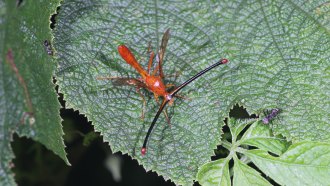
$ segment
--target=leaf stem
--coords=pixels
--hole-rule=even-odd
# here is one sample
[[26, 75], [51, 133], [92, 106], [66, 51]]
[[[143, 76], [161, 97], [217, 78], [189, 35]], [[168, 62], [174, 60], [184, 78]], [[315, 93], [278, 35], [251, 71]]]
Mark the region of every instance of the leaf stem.
[[225, 140], [224, 141], [223, 140], [221, 145], [228, 150], [231, 151], [232, 145], [231, 143]]

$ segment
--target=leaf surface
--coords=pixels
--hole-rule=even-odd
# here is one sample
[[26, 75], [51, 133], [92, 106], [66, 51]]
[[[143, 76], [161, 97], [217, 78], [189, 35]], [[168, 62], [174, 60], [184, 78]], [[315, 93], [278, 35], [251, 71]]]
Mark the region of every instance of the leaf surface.
[[[318, 1], [307, 3], [303, 1], [217, 1], [210, 2], [200, 0], [193, 3], [189, 1], [122, 1], [102, 0], [84, 1], [66, 0], [61, 8], [55, 34], [56, 38], [55, 43], [59, 60], [57, 79], [68, 106], [77, 110], [86, 115], [93, 122], [96, 131], [100, 132], [114, 151], [122, 151], [137, 159], [147, 169], [156, 171], [167, 179], [171, 178], [176, 184], [189, 184], [194, 179], [199, 167], [209, 161], [217, 144], [219, 144], [223, 121], [232, 106], [237, 103], [243, 104], [251, 112], [259, 114], [265, 109], [278, 108], [284, 111], [270, 124], [276, 134], [282, 134], [290, 140], [297, 141], [308, 139], [329, 141], [330, 137], [329, 131], [330, 89], [328, 85], [330, 81], [329, 50], [329, 33], [328, 4]], [[146, 69], [148, 58], [147, 49], [150, 41], [153, 50], [157, 51], [163, 34], [168, 27], [172, 30], [164, 60], [165, 83], [179, 85], [198, 72], [224, 57], [230, 60], [229, 64], [213, 70], [185, 88], [180, 94], [190, 99], [176, 99], [173, 106], [167, 108], [171, 121], [171, 128], [167, 123], [165, 117], [161, 115], [148, 143], [148, 154], [142, 158], [140, 151], [144, 137], [159, 105], [152, 97], [152, 93], [142, 90], [147, 105], [144, 109], [142, 99], [133, 86], [116, 86], [110, 81], [96, 79], [100, 77], [128, 77], [139, 78], [139, 74], [121, 59], [117, 51], [117, 45], [124, 44], [130, 48], [142, 66]], [[143, 110], [146, 118], [139, 119]], [[179, 76], [170, 76], [178, 72]]]
[[271, 186], [271, 185], [266, 179], [261, 176], [259, 172], [245, 164], [236, 158], [234, 158], [234, 165], [233, 172], [234, 170], [233, 182], [233, 186], [256, 186], [254, 185], [261, 186]]
[[51, 40], [49, 16], [54, 13], [60, 1], [23, 1], [19, 4], [11, 0], [4, 1], [0, 0], [0, 94], [0, 181], [1, 185], [15, 185], [14, 176], [10, 169], [14, 166], [12, 160], [14, 157], [10, 144], [12, 140], [13, 133], [30, 138], [41, 143], [58, 155], [69, 165], [65, 151], [62, 137], [63, 133], [59, 113], [60, 108], [52, 78], [55, 67], [52, 57], [48, 55], [43, 45], [44, 40]]
[[199, 184], [204, 185], [210, 185], [227, 186], [231, 186], [231, 181], [229, 171], [229, 161], [226, 159], [221, 159], [214, 161], [204, 164], [199, 170], [197, 177]]
[[243, 135], [239, 142], [241, 144], [257, 147], [264, 150], [269, 151], [278, 155], [282, 154], [287, 148], [288, 144], [283, 138], [275, 136], [272, 135], [269, 126], [265, 125], [260, 122], [254, 122]]
[[273, 179], [278, 183], [282, 185], [330, 185], [330, 179], [329, 177], [330, 173], [330, 143], [312, 142], [300, 142], [291, 146], [285, 153], [278, 157], [274, 157], [270, 155], [266, 152], [262, 150], [249, 150], [246, 154], [258, 168]]

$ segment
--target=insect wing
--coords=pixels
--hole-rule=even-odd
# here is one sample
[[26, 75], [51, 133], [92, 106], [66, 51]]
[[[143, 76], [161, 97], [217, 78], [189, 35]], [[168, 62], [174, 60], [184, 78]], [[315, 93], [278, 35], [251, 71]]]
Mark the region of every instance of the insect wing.
[[167, 29], [163, 36], [161, 44], [157, 57], [158, 61], [158, 65], [159, 71], [161, 77], [164, 77], [162, 68], [162, 64], [166, 49], [170, 34], [169, 35], [170, 29]]
[[165, 53], [167, 45], [169, 38], [169, 31], [171, 30], [167, 29], [163, 36], [161, 44], [158, 55], [159, 57], [159, 63], [162, 63]]
[[121, 78], [119, 77], [117, 78], [118, 77], [111, 79], [112, 84], [115, 86], [124, 86], [129, 85], [133, 86], [142, 87], [146, 88], [146, 86], [143, 82], [138, 79], [134, 78]]

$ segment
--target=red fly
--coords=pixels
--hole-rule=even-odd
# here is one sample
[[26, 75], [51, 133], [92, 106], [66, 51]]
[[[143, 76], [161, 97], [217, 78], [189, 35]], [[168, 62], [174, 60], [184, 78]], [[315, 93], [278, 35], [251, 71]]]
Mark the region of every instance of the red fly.
[[[163, 97], [163, 100], [158, 111], [155, 116], [151, 125], [150, 126], [144, 141], [141, 151], [142, 155], [145, 155], [146, 151], [147, 151], [146, 146], [151, 132], [160, 114], [168, 103], [172, 103], [173, 99], [180, 90], [190, 83], [210, 70], [222, 64], [228, 63], [228, 59], [222, 59], [218, 62], [211, 66], [203, 70], [173, 90], [168, 92], [165, 87], [174, 86], [170, 84], [166, 85], [163, 83], [164, 75], [162, 68], [163, 61], [165, 52], [169, 38], [169, 29], [167, 29], [163, 36], [160, 48], [158, 53], [156, 57], [158, 62], [157, 66], [151, 74], [150, 70], [155, 54], [151, 51], [147, 71], [144, 69], [142, 67], [135, 58], [131, 51], [124, 45], [118, 46], [118, 51], [122, 58], [130, 65], [140, 74], [141, 78], [132, 78], [110, 77], [99, 77], [98, 79], [113, 79], [115, 84], [130, 85], [137, 87], [138, 92], [143, 99], [144, 104], [145, 106], [145, 100], [143, 96], [139, 91], [140, 88], [145, 88], [154, 94], [155, 99], [158, 101], [159, 96]], [[166, 112], [164, 111], [165, 116], [169, 123], [169, 119]], [[143, 111], [142, 116], [143, 118]]]

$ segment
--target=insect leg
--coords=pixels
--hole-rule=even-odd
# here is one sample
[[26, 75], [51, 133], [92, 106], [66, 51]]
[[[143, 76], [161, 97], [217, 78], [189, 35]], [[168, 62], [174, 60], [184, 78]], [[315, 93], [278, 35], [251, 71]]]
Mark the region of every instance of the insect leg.
[[148, 64], [148, 69], [147, 70], [148, 74], [150, 74], [150, 70], [153, 60], [154, 56], [154, 52], [152, 50], [150, 53], [150, 56]]
[[144, 95], [140, 92], [140, 88], [142, 87], [136, 86], [136, 90], [138, 94], [139, 94], [142, 99], [143, 104], [142, 107], [141, 119], [143, 120], [145, 115], [144, 116], [144, 112], [146, 107], [146, 101]]

